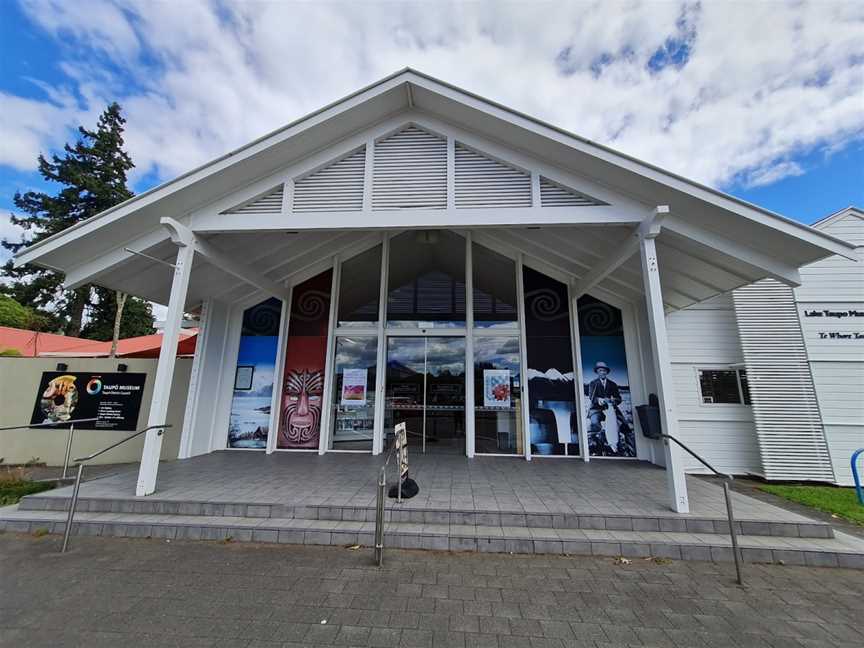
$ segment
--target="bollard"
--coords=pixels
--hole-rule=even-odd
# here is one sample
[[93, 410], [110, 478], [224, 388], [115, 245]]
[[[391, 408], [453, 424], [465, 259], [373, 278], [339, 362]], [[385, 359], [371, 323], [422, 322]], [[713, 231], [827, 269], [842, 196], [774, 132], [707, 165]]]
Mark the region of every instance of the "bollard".
[[376, 514], [375, 535], [374, 539], [375, 545], [375, 562], [380, 568], [383, 564], [384, 534], [384, 512], [386, 492], [386, 476], [385, 467], [381, 468], [378, 483], [376, 507]]

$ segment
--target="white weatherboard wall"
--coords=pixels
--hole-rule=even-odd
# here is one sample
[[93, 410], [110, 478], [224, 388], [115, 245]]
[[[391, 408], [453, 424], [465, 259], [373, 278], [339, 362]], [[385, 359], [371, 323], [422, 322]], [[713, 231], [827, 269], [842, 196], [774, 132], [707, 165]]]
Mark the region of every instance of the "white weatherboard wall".
[[[724, 404], [703, 404], [699, 395], [698, 369], [728, 369], [741, 366], [744, 361], [737, 329], [731, 296], [723, 295], [666, 316], [679, 420], [679, 431], [682, 441], [719, 470], [736, 474], [762, 473], [751, 406], [746, 405]], [[685, 467], [688, 472], [709, 472], [691, 456], [685, 455]]]
[[[798, 311], [836, 482], [843, 485], [853, 485], [850, 458], [855, 449], [864, 447], [864, 214], [855, 210], [846, 210], [816, 225], [822, 231], [855, 244], [858, 263], [836, 256], [801, 268], [802, 286], [794, 290]], [[863, 461], [858, 467], [864, 471]]]

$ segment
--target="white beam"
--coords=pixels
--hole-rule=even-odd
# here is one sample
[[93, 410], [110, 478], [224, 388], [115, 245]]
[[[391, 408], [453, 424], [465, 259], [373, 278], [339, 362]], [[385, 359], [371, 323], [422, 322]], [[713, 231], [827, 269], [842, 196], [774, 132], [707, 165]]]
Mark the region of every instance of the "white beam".
[[664, 222], [664, 228], [677, 235], [694, 241], [699, 244], [713, 249], [727, 256], [735, 258], [766, 273], [766, 275], [793, 287], [801, 285], [801, 281], [798, 269], [754, 248], [744, 245], [715, 232], [711, 232], [687, 222], [680, 217], [672, 216]]
[[[187, 241], [175, 240], [178, 246], [170, 297], [165, 323], [149, 412], [147, 426], [166, 424], [168, 405], [173, 379], [179, 336], [195, 250]], [[151, 430], [146, 433], [136, 488], [136, 496], [142, 496], [153, 494], [155, 487], [164, 430]]]
[[[642, 231], [640, 235], [640, 251], [653, 358], [655, 366], [656, 389], [658, 393], [662, 431], [672, 436], [678, 436], [678, 421], [674, 399], [674, 388], [658, 262], [655, 244], [656, 233]], [[665, 442], [664, 447], [667, 479], [671, 508], [678, 513], [689, 513], [689, 503], [681, 450], [677, 445]]]
[[348, 230], [355, 229], [479, 227], [524, 227], [528, 225], [564, 226], [571, 225], [593, 225], [597, 226], [641, 223], [645, 215], [643, 211], [616, 206], [590, 206], [592, 207], [520, 208], [435, 209], [323, 212], [293, 213], [288, 216], [280, 214], [257, 214], [253, 219], [247, 214], [220, 214], [215, 212], [198, 216], [193, 221], [192, 230], [197, 233], [260, 231]]
[[594, 266], [588, 273], [578, 280], [573, 289], [574, 295], [577, 299], [588, 292], [611, 274], [633, 256], [639, 250], [639, 236], [638, 231], [634, 230], [620, 243], [612, 257], [604, 264]]
[[236, 260], [220, 250], [207, 241], [196, 236], [187, 228], [172, 218], [162, 218], [160, 222], [174, 232], [172, 238], [175, 236], [180, 238], [190, 245], [213, 265], [230, 274], [252, 285], [273, 297], [284, 300], [288, 298], [288, 289], [283, 285], [271, 280], [256, 270]]

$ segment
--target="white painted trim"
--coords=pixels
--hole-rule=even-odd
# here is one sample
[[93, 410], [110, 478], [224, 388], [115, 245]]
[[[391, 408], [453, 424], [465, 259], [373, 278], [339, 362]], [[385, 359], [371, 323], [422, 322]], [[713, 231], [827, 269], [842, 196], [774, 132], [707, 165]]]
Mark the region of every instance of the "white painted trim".
[[335, 321], [338, 305], [339, 284], [341, 265], [337, 256], [333, 256], [331, 262], [332, 271], [331, 286], [331, 299], [328, 323], [328, 332], [324, 370], [324, 388], [322, 396], [322, 415], [320, 420], [319, 445], [318, 454], [322, 455], [327, 451], [331, 435], [330, 426], [330, 421], [332, 417], [332, 396], [335, 385], [335, 375], [333, 377], [335, 345], [335, 337], [334, 333]]
[[530, 401], [528, 379], [527, 344], [525, 322], [525, 299], [523, 269], [523, 255], [520, 251], [517, 260], [516, 268], [517, 276], [517, 299], [519, 326], [520, 355], [522, 395], [523, 446], [525, 459], [530, 461], [532, 456], [530, 442]]
[[466, 324], [465, 349], [465, 423], [466, 441], [465, 453], [468, 458], [473, 458], [475, 454], [475, 446], [476, 442], [474, 378], [474, 346], [473, 342], [474, 328], [473, 303], [473, 254], [471, 232], [467, 231], [464, 238], [465, 250], [465, 260]]
[[574, 385], [577, 413], [577, 428], [579, 440], [580, 454], [584, 462], [591, 461], [588, 443], [587, 429], [585, 420], [584, 383], [584, 377], [582, 369], [581, 338], [578, 311], [578, 299], [580, 295], [571, 289], [569, 303], [571, 328], [573, 341]]
[[199, 329], [196, 338], [196, 345], [192, 363], [184, 411], [183, 423], [177, 459], [188, 458], [191, 454], [191, 449], [197, 415], [197, 404], [199, 400], [199, 386], [201, 367], [204, 361], [203, 357], [211, 331], [210, 321], [212, 316], [211, 300], [205, 300], [202, 304], [201, 311], [199, 315]]
[[423, 209], [409, 209], [305, 212], [294, 213], [288, 221], [279, 214], [260, 214], [252, 218], [245, 214], [206, 214], [195, 219], [192, 228], [195, 233], [214, 233], [282, 231], [359, 231], [402, 228], [407, 229], [442, 229], [484, 227], [504, 228], [531, 225], [566, 227], [580, 225], [606, 226], [613, 225], [636, 225], [645, 217], [643, 213], [612, 206], [539, 208], [531, 207]]
[[284, 381], [284, 368], [287, 351], [287, 339], [292, 299], [293, 287], [288, 287], [286, 296], [282, 301], [282, 308], [280, 318], [277, 346], [277, 354], [275, 360], [273, 392], [271, 402], [271, 411], [266, 449], [266, 454], [272, 454], [276, 447], [279, 426], [281, 422], [282, 398], [282, 393]]
[[377, 455], [383, 453], [385, 410], [386, 347], [385, 326], [387, 311], [389, 266], [390, 232], [382, 232], [382, 238], [381, 273], [379, 291], [379, 319], [377, 328], [378, 352], [376, 370], [376, 403], [374, 415], [373, 454]]

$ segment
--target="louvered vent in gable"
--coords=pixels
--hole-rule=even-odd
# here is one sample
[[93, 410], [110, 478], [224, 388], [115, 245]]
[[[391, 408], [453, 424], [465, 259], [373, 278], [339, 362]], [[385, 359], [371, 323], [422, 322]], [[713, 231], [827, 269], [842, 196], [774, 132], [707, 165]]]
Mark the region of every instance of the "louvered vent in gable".
[[501, 207], [530, 207], [532, 203], [530, 174], [502, 162], [495, 160], [457, 142], [455, 148], [455, 207], [460, 208]]
[[446, 207], [447, 197], [447, 144], [445, 139], [428, 132], [414, 125], [410, 125], [396, 133], [375, 143], [372, 206], [376, 210], [415, 208], [442, 209]]
[[364, 146], [360, 149], [295, 181], [293, 197], [293, 211], [298, 212], [333, 211], [362, 211], [366, 152]]
[[280, 184], [279, 186], [247, 202], [222, 212], [228, 214], [278, 214], [282, 212], [284, 185]]
[[554, 207], [565, 206], [569, 207], [590, 206], [603, 206], [608, 204], [581, 192], [565, 186], [541, 176], [540, 183], [541, 205], [544, 207]]

